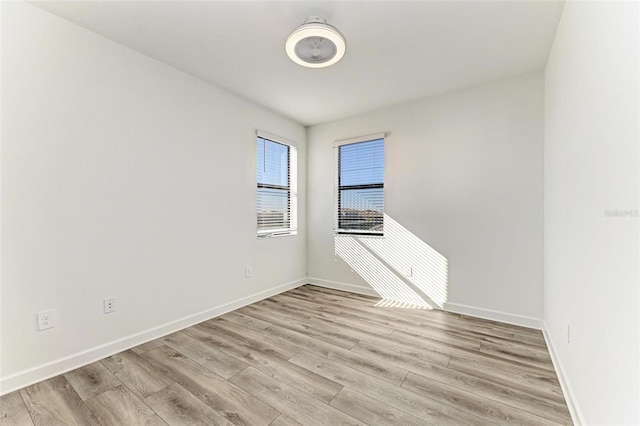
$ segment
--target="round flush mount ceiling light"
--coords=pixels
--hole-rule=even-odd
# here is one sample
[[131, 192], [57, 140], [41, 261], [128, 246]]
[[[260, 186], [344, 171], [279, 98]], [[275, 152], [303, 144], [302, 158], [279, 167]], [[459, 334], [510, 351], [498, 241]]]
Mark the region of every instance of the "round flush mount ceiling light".
[[288, 38], [285, 45], [287, 54], [294, 62], [302, 66], [312, 68], [321, 68], [330, 66], [336, 63], [343, 57], [346, 50], [346, 43], [341, 33], [335, 28], [328, 24], [324, 18], [317, 16], [311, 16], [305, 20], [304, 24], [294, 30]]

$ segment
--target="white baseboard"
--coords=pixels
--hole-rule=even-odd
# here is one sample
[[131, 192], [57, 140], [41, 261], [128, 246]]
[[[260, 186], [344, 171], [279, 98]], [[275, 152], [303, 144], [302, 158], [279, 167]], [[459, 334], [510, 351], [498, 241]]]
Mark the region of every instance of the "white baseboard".
[[490, 320], [541, 330], [543, 325], [542, 319], [516, 314], [476, 307], [455, 303], [445, 303], [444, 310], [455, 313], [467, 315]]
[[365, 287], [357, 285], [327, 280], [322, 279], [314, 277], [307, 277], [307, 283], [322, 287], [350, 292], [358, 294], [366, 295], [370, 296], [379, 297], [379, 295], [376, 291], [369, 287]]
[[67, 372], [147, 342], [167, 335], [250, 304], [300, 286], [307, 282], [306, 277], [298, 280], [287, 283], [244, 297], [210, 309], [184, 317], [144, 331], [62, 358], [0, 378], [0, 396], [30, 385]]
[[557, 355], [556, 351], [545, 324], [543, 323], [542, 331], [555, 370], [557, 374], [560, 385], [574, 425], [577, 426], [581, 426], [586, 424], [576, 397], [572, 387], [563, 367], [562, 363]]

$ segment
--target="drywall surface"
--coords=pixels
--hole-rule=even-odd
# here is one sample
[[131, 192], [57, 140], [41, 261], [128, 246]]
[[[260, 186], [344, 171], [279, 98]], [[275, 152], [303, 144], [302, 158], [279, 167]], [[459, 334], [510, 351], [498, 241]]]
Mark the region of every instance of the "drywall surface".
[[[95, 348], [198, 313], [255, 295], [306, 276], [305, 263], [306, 147], [304, 127], [48, 13], [28, 3], [2, 3], [2, 257], [1, 376], [5, 378]], [[299, 161], [299, 235], [263, 240], [256, 239], [256, 128], [297, 141]], [[46, 331], [37, 331], [36, 312], [54, 308], [58, 325]], [[116, 312], [103, 315], [103, 298], [116, 297]], [[245, 278], [245, 264], [253, 268], [253, 277]]]
[[[543, 286], [543, 77], [540, 72], [484, 85], [346, 119], [308, 128], [308, 272], [312, 282], [352, 289], [376, 290], [380, 294], [396, 293], [408, 301], [417, 294], [433, 305], [444, 299], [448, 308], [510, 321], [528, 323], [543, 318]], [[385, 150], [385, 240], [334, 236], [334, 140], [387, 131]]]
[[[639, 412], [639, 280], [639, 154], [639, 24], [638, 2], [571, 2], [566, 3], [545, 74], [545, 326], [569, 389], [579, 421], [589, 425], [640, 424]], [[570, 344], [566, 336], [570, 324]]]

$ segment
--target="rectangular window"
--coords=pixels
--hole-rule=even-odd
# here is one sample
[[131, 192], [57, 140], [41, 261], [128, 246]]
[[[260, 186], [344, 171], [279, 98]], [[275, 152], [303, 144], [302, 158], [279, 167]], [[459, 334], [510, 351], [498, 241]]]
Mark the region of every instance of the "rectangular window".
[[259, 237], [291, 234], [296, 232], [297, 224], [296, 216], [297, 212], [296, 176], [297, 168], [296, 147], [264, 137], [259, 133], [257, 140], [257, 232]]
[[357, 139], [337, 142], [335, 147], [336, 163], [336, 221], [335, 232], [341, 234], [378, 235], [383, 235], [384, 189], [384, 134]]

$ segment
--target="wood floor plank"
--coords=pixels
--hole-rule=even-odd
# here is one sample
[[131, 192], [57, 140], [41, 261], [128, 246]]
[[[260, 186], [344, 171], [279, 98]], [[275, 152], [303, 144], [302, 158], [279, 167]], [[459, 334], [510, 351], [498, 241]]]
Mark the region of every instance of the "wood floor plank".
[[[276, 302], [270, 299], [266, 299], [242, 308], [237, 311], [242, 312], [246, 308], [250, 310], [254, 308], [266, 309], [268, 313], [269, 312], [273, 312], [275, 317], [276, 318], [280, 317], [281, 320], [285, 320], [287, 321], [292, 319], [304, 322], [310, 318], [308, 314], [301, 312], [296, 309], [288, 309], [283, 307], [278, 311], [271, 311], [274, 305], [278, 305]], [[273, 322], [270, 320], [264, 320], [268, 322]]]
[[[345, 328], [353, 327], [350, 325], [341, 325], [334, 323], [331, 319], [327, 318], [334, 311], [330, 306], [322, 305], [317, 305], [315, 310], [280, 302], [281, 299], [276, 299], [282, 294], [270, 299], [271, 304], [268, 305], [268, 309], [272, 312], [279, 312], [283, 314], [293, 310], [304, 314], [308, 317], [302, 322], [287, 320], [289, 328], [301, 331], [307, 329], [313, 329], [322, 336], [324, 340], [329, 341], [334, 344], [347, 348], [352, 347], [357, 341], [358, 335], [361, 331], [355, 327], [352, 328], [353, 333], [345, 333]], [[382, 330], [383, 335], [387, 330]], [[312, 327], [314, 323], [316, 327]]]
[[312, 285], [306, 285], [297, 289], [298, 291], [297, 295], [315, 299], [324, 302], [327, 295], [336, 296], [340, 299], [353, 301], [363, 307], [382, 312], [389, 312], [393, 315], [412, 317], [422, 321], [426, 318], [437, 320], [447, 321], [459, 319], [461, 315], [456, 313], [449, 312], [437, 309], [400, 309], [381, 306], [381, 301], [380, 297], [371, 296], [347, 292], [346, 291], [330, 289]]
[[520, 335], [529, 335], [544, 342], [544, 338], [542, 332], [539, 330], [532, 328], [499, 322], [492, 320], [464, 315], [460, 315], [460, 323], [463, 324], [471, 323], [477, 326], [482, 326], [494, 329], [499, 329]]
[[450, 357], [444, 350], [441, 351], [433, 350], [420, 344], [413, 345], [404, 343], [398, 339], [380, 338], [368, 338], [360, 342], [357, 346], [353, 348], [353, 351], [364, 355], [373, 354], [381, 350], [389, 350], [416, 360], [433, 363], [445, 366], [449, 363]]
[[450, 316], [442, 317], [437, 310], [423, 312], [421, 319], [415, 319], [414, 323], [403, 321], [402, 318], [395, 318], [391, 315], [393, 311], [383, 311], [367, 312], [342, 310], [340, 315], [348, 318], [356, 316], [356, 318], [364, 316], [368, 322], [374, 323], [420, 335], [425, 333], [432, 334], [437, 333], [473, 341], [480, 343], [477, 336], [495, 337], [514, 342], [523, 342], [529, 345], [534, 344], [541, 347], [546, 350], [544, 341], [541, 342], [538, 337], [534, 337], [528, 334], [525, 335], [517, 334], [512, 330], [497, 329], [481, 324], [477, 324], [469, 321], [465, 322], [456, 319], [456, 316]]
[[[225, 334], [213, 328], [201, 328], [196, 336], [208, 345], [214, 343], [224, 352], [265, 373], [283, 382], [324, 402], [328, 403], [340, 390], [342, 386], [296, 365], [290, 363], [271, 353], [257, 349], [247, 342]], [[303, 349], [299, 348], [296, 353]]]
[[[462, 330], [469, 328], [486, 333], [499, 335], [504, 338], [509, 338], [515, 341], [525, 341], [546, 347], [543, 336], [539, 330], [472, 317], [457, 314], [435, 309], [431, 310], [394, 309], [374, 307], [375, 303], [369, 296], [360, 296], [366, 298], [358, 304], [360, 308], [368, 306], [368, 311], [376, 310], [378, 314], [395, 316], [397, 321], [403, 318], [412, 318], [416, 321], [425, 321], [429, 327], [439, 326], [445, 329]], [[329, 290], [314, 286], [304, 286], [313, 292], [321, 295]], [[287, 295], [300, 297], [303, 288], [299, 288], [297, 293], [287, 291]], [[330, 295], [339, 295], [344, 292], [329, 289]], [[323, 300], [318, 296], [318, 303], [327, 303], [327, 301], [338, 301], [334, 299]]]
[[[447, 331], [448, 334], [475, 341], [481, 344], [485, 343], [508, 347], [525, 347], [535, 351], [544, 352], [548, 353], [548, 349], [545, 344], [537, 341], [533, 342], [531, 340], [519, 338], [515, 339], [485, 334], [486, 333], [473, 332], [469, 330], [462, 329], [458, 327], [457, 329]], [[428, 325], [424, 327], [429, 327]]]
[[[236, 333], [230, 333], [227, 329], [210, 325], [204, 326], [197, 325], [185, 331], [186, 334], [211, 346], [216, 347], [227, 354], [242, 360], [247, 353], [259, 353], [263, 355], [267, 355], [285, 360], [297, 353], [302, 349], [278, 337], [271, 338], [263, 331], [260, 332], [266, 339], [272, 342], [276, 339], [287, 343], [287, 352], [278, 351], [273, 349], [273, 343], [267, 345], [254, 340], [241, 338], [242, 332]], [[253, 360], [242, 361], [247, 363]]]
[[[463, 357], [457, 359], [455, 365], [463, 366], [460, 371], [473, 370], [475, 364], [471, 361], [480, 361], [481, 365], [474, 371], [482, 377], [483, 372], [498, 372], [503, 378], [502, 383], [504, 384], [505, 374], [512, 374], [508, 377], [518, 377], [524, 380], [524, 383], [539, 389], [545, 389], [549, 383], [556, 383], [556, 379], [548, 371], [498, 358], [478, 356], [466, 351], [460, 351], [457, 346], [450, 347], [437, 342], [431, 342], [421, 337], [403, 331], [401, 337], [390, 341], [376, 340], [371, 343], [362, 341], [352, 350], [385, 361], [402, 368], [410, 368], [414, 366], [413, 371], [420, 373], [421, 366], [433, 364], [447, 366], [449, 357], [445, 353], [453, 353]], [[540, 394], [545, 398], [551, 395], [557, 396], [553, 400], [564, 402], [558, 385], [553, 391]], [[416, 352], [416, 348], [426, 346], [437, 350]], [[411, 340], [406, 341], [407, 334], [411, 336]], [[400, 343], [404, 341], [410, 345]]]
[[[461, 316], [461, 314], [450, 312], [436, 308], [431, 309], [403, 309], [401, 310], [404, 314], [412, 316], [419, 319], [430, 319], [434, 321], [441, 321], [447, 323], [453, 322], [459, 320]], [[398, 311], [398, 309], [388, 308], [386, 309], [393, 309], [394, 311]]]
[[393, 331], [401, 331], [422, 338], [433, 340], [467, 349], [479, 350], [482, 342], [479, 341], [470, 336], [458, 334], [448, 328], [443, 328], [439, 326], [432, 327], [426, 326], [405, 325], [402, 327], [396, 327]]
[[256, 318], [245, 315], [237, 311], [232, 311], [220, 317], [222, 318], [253, 329], [259, 331], [271, 325], [270, 322], [260, 320]]
[[233, 426], [233, 424], [222, 415], [207, 405], [192, 394], [176, 383], [173, 384], [154, 394], [146, 398], [144, 402], [158, 414], [170, 426]]
[[487, 425], [492, 423], [474, 415], [469, 414], [430, 398], [423, 397], [402, 387], [397, 386], [349, 368], [306, 351], [304, 351], [293, 357], [290, 361], [326, 377], [352, 389], [356, 389], [366, 395], [435, 425], [458, 425], [462, 424]]
[[362, 342], [353, 349], [354, 352], [364, 354], [382, 363], [404, 369], [408, 372], [409, 370], [420, 373], [424, 367], [428, 368], [432, 365], [446, 366], [449, 357], [442, 354], [437, 355], [443, 358], [436, 358], [432, 360], [408, 351], [400, 352], [368, 343]]
[[444, 325], [455, 323], [462, 315], [437, 309], [399, 309], [380, 305], [380, 298], [375, 298], [371, 296], [358, 295], [351, 293], [314, 286], [310, 285], [306, 285], [286, 294], [289, 295], [310, 298], [304, 293], [313, 293], [317, 295], [314, 299], [319, 303], [343, 303], [340, 301], [349, 300], [362, 310], [378, 314], [390, 314], [399, 320], [411, 322], [415, 325], [419, 325], [423, 321], [427, 319], [435, 323], [440, 323]]
[[422, 319], [404, 316], [393, 311], [385, 310], [371, 306], [355, 305], [349, 301], [340, 298], [338, 296], [327, 298], [324, 303], [336, 306], [340, 306], [344, 310], [355, 313], [361, 316], [377, 317], [385, 320], [402, 324], [420, 325], [423, 321]]
[[273, 421], [270, 425], [271, 426], [303, 426], [297, 422], [287, 416], [283, 415], [281, 415]]
[[301, 311], [308, 315], [313, 316], [320, 312], [331, 312], [336, 310], [336, 308], [330, 304], [322, 303], [317, 300], [306, 297], [298, 297], [300, 295], [287, 292], [273, 296], [265, 301], [265, 307], [267, 303], [272, 304], [278, 304], [293, 310], [298, 310], [298, 307], [303, 307], [305, 311]]
[[453, 355], [464, 353], [480, 353], [488, 355], [492, 358], [517, 362], [535, 366], [548, 370], [553, 370], [553, 366], [550, 359], [547, 351], [542, 351], [537, 347], [533, 348], [525, 346], [508, 344], [502, 345], [495, 343], [483, 343], [469, 339], [457, 337], [448, 332], [423, 332], [419, 330], [404, 328], [406, 329], [394, 331], [388, 338], [399, 342], [411, 342], [414, 344], [429, 347], [436, 351]]
[[545, 376], [540, 376], [533, 374], [520, 372], [506, 371], [502, 369], [491, 368], [465, 359], [461, 359], [454, 356], [450, 361], [448, 367], [457, 371], [488, 380], [494, 383], [501, 384], [507, 387], [557, 402], [561, 404], [566, 404], [565, 400], [560, 387], [558, 383], [549, 379]]
[[136, 396], [123, 385], [115, 387], [85, 401], [103, 426], [141, 425], [148, 426], [168, 426], [153, 410], [146, 405]]
[[521, 333], [514, 329], [497, 327], [484, 323], [470, 320], [465, 316], [461, 316], [461, 319], [457, 321], [435, 322], [430, 318], [425, 318], [422, 325], [428, 327], [438, 327], [453, 332], [464, 334], [482, 335], [501, 338], [506, 340], [510, 340], [516, 342], [523, 342], [528, 344], [542, 347], [546, 347], [544, 340], [540, 335], [528, 333]]
[[85, 426], [90, 425], [100, 425], [98, 420], [70, 384], [65, 377], [61, 375], [27, 387], [20, 391], [31, 418], [36, 426], [69, 425]]
[[349, 325], [342, 325], [323, 318], [313, 317], [308, 320], [307, 324], [312, 327], [314, 327], [319, 330], [329, 331], [336, 335], [342, 334], [351, 338], [357, 343], [361, 340], [370, 336], [379, 337], [384, 335], [358, 329]]
[[269, 320], [273, 324], [308, 335], [324, 342], [347, 349], [351, 349], [358, 342], [357, 339], [348, 338], [342, 335], [335, 335], [335, 333], [326, 333], [321, 330], [318, 330], [303, 323], [293, 320], [281, 319], [268, 310], [262, 307], [250, 305], [242, 309], [250, 315], [266, 321]]
[[80, 368], [64, 374], [66, 378], [81, 398], [86, 400], [115, 387], [122, 385], [119, 379], [115, 376], [99, 362], [96, 362]]
[[147, 351], [154, 349], [163, 345], [163, 343], [158, 339], [156, 339], [135, 347], [131, 349], [134, 353], [139, 354], [141, 354]]
[[[529, 359], [520, 359], [516, 356], [506, 356], [500, 353], [489, 353], [461, 348], [453, 345], [449, 345], [434, 341], [430, 341], [429, 344], [434, 350], [445, 353], [485, 365], [489, 367], [498, 368], [503, 368], [509, 371], [535, 372], [545, 376], [552, 380], [556, 378], [555, 371], [543, 362], [533, 362]], [[387, 339], [400, 344], [411, 344], [419, 346], [424, 344], [424, 339], [401, 331], [394, 331]]]
[[[435, 325], [417, 325], [410, 323], [399, 321], [386, 315], [380, 316], [375, 313], [349, 312], [346, 310], [339, 311], [339, 316], [347, 320], [354, 320], [362, 322], [366, 322], [374, 326], [382, 326], [385, 331], [389, 329], [399, 330], [422, 336], [447, 343], [456, 344], [460, 346], [479, 349], [482, 342], [474, 334], [459, 334], [463, 329], [448, 326], [444, 326], [439, 323]], [[431, 312], [424, 315], [432, 315]]]
[[540, 381], [559, 386], [558, 380], [555, 371], [545, 368], [540, 368], [539, 366], [527, 364], [524, 360], [513, 359], [509, 359], [479, 352], [469, 352], [462, 351], [453, 353], [451, 358], [456, 358], [463, 361], [477, 364], [486, 368], [495, 369], [527, 377], [537, 378]]
[[558, 425], [558, 423], [534, 415], [524, 411], [508, 407], [491, 399], [484, 398], [472, 393], [436, 381], [414, 373], [410, 371], [402, 386], [407, 389], [453, 407], [457, 410], [472, 414], [499, 425], [546, 426]]
[[[394, 330], [390, 335], [386, 336], [389, 339], [394, 339], [402, 342], [402, 339], [396, 339], [396, 334], [401, 332], [412, 336], [416, 339], [425, 342], [420, 346], [429, 347], [433, 347], [435, 343], [439, 347], [453, 347], [465, 350], [480, 351], [481, 343], [472, 339], [450, 333], [449, 331], [436, 328], [430, 328], [414, 326], [410, 325], [402, 328], [402, 330]], [[364, 340], [368, 340], [365, 336]]]
[[356, 299], [345, 297], [342, 295], [336, 295], [323, 292], [319, 292], [311, 291], [307, 288], [297, 288], [299, 289], [294, 289], [287, 292], [288, 296], [304, 301], [314, 301], [329, 306], [333, 304], [338, 305], [348, 306], [355, 309], [359, 308], [367, 310], [371, 308], [375, 305], [376, 301], [366, 302], [360, 301]]
[[288, 292], [287, 293], [314, 300], [326, 300], [327, 297], [337, 297], [342, 300], [346, 300], [355, 303], [364, 304], [368, 306], [374, 305], [381, 301], [380, 297], [369, 296], [350, 292], [311, 285], [307, 284], [307, 285], [294, 289]]
[[479, 350], [480, 352], [530, 364], [552, 371], [555, 370], [548, 352], [526, 347], [520, 347], [511, 345], [507, 346], [485, 343], [481, 345]]
[[422, 321], [425, 315], [433, 312], [437, 316], [439, 311], [432, 309], [419, 307], [409, 308], [400, 308], [394, 307], [392, 301], [385, 301], [379, 298], [358, 295], [352, 296], [345, 296], [343, 292], [337, 291], [331, 294], [326, 292], [321, 289], [306, 288], [298, 290], [297, 294], [295, 291], [289, 292], [292, 296], [314, 300], [320, 303], [330, 303], [340, 301], [347, 301], [353, 306], [357, 306], [365, 310], [388, 313], [398, 318], [402, 318], [408, 321]]
[[148, 361], [132, 351], [125, 351], [102, 360], [101, 363], [109, 370], [139, 398], [143, 399], [173, 383], [173, 381], [161, 373], [158, 369], [151, 365]]
[[306, 290], [337, 295], [348, 298], [370, 300], [374, 302], [380, 300], [380, 297], [374, 296], [358, 293], [335, 289], [327, 287], [322, 287], [317, 285], [311, 284], [304, 284], [306, 285], [296, 288]]
[[[309, 288], [299, 288], [286, 293], [299, 299], [314, 300], [319, 303], [324, 304], [331, 305], [335, 303], [348, 303], [351, 308], [355, 308], [377, 313], [385, 313], [400, 319], [416, 324], [424, 320], [426, 314], [441, 317], [441, 312], [433, 309], [416, 309], [396, 308], [384, 305], [382, 299], [366, 296], [361, 298], [349, 296], [345, 296], [343, 292], [338, 291], [334, 294], [329, 294], [321, 290]], [[453, 317], [458, 314], [444, 313], [445, 315]], [[317, 296], [309, 296], [313, 294]]]
[[295, 312], [301, 317], [308, 317], [306, 318], [295, 318], [300, 321], [304, 321], [321, 313], [332, 313], [337, 309], [329, 305], [312, 302], [307, 300], [289, 296], [285, 296], [285, 292], [271, 298], [262, 301], [257, 305], [259, 306], [277, 311], [281, 311], [283, 315], [291, 316], [290, 313]]
[[452, 369], [431, 364], [423, 364], [419, 368], [411, 367], [411, 372], [432, 380], [440, 382], [477, 395], [533, 414], [560, 424], [570, 424], [571, 420], [569, 412], [565, 404], [537, 396], [529, 392], [524, 392], [480, 378], [475, 377]]
[[[311, 303], [290, 298], [285, 293], [270, 299], [277, 301], [280, 306], [291, 309], [296, 308], [302, 312], [308, 313], [311, 318], [315, 318], [320, 320], [324, 320], [331, 324], [335, 324], [339, 326], [346, 326], [362, 332], [374, 333], [377, 335], [390, 335], [394, 330], [393, 328], [380, 325], [372, 325], [364, 321], [360, 321], [346, 318], [340, 315], [340, 309], [333, 308], [327, 309], [327, 305], [322, 305], [315, 302]], [[320, 310], [320, 307], [324, 307], [324, 310]]]
[[415, 323], [409, 322], [384, 314], [380, 314], [376, 312], [358, 311], [347, 308], [343, 306], [339, 311], [339, 315], [347, 319], [352, 319], [366, 322], [373, 325], [378, 325], [393, 329], [394, 330], [403, 329], [408, 326], [415, 327], [419, 327], [420, 323]]
[[273, 325], [262, 331], [265, 333], [281, 337], [301, 347], [332, 360], [339, 362], [342, 364], [394, 384], [401, 385], [408, 371], [383, 362], [379, 362], [375, 359], [321, 341], [295, 331]]
[[[556, 398], [550, 399], [532, 392], [531, 387], [527, 387], [524, 392], [505, 385], [469, 375], [405, 353], [403, 354], [377, 346], [361, 343], [353, 351], [364, 351], [370, 355], [397, 366], [405, 368], [412, 372], [464, 389], [477, 394], [532, 413], [560, 423], [565, 423], [570, 417], [564, 401], [558, 402]], [[536, 385], [537, 390], [546, 387], [544, 383], [538, 382], [529, 385]], [[485, 367], [478, 376], [483, 377], [482, 372], [487, 372]]]
[[239, 327], [228, 321], [222, 318], [216, 318], [216, 319], [204, 322], [198, 325], [211, 329], [228, 336], [246, 342], [246, 344], [263, 352], [271, 353], [284, 359], [287, 359], [299, 352], [300, 348], [281, 339], [265, 337], [262, 333], [242, 326]]
[[363, 425], [362, 423], [330, 406], [304, 394], [289, 386], [261, 372], [253, 367], [249, 368], [231, 378], [230, 381], [250, 393], [274, 407], [279, 411], [304, 425], [314, 426], [336, 425]]
[[161, 339], [166, 345], [180, 352], [222, 377], [227, 379], [249, 366], [237, 358], [229, 355], [211, 346], [182, 332], [178, 332]]
[[340, 311], [335, 312], [337, 313], [318, 313], [317, 316], [320, 319], [331, 321], [331, 323], [341, 326], [347, 326], [351, 328], [359, 330], [362, 332], [366, 332], [370, 334], [375, 334], [379, 336], [388, 336], [396, 329], [382, 325], [370, 323], [356, 319], [344, 317]]
[[33, 423], [22, 398], [18, 390], [0, 397], [0, 426], [13, 426], [18, 425], [33, 426]]
[[359, 332], [358, 330], [352, 329], [347, 329], [347, 327], [337, 327], [326, 321], [322, 321], [312, 317], [307, 320], [304, 324], [300, 323], [296, 324], [298, 330], [303, 330], [307, 333], [314, 333], [332, 344], [336, 344], [336, 342], [340, 342], [338, 345], [348, 349], [356, 345], [363, 336], [367, 336], [368, 334]]
[[166, 346], [162, 346], [142, 354], [143, 357], [162, 370], [165, 374], [236, 425], [267, 425], [277, 417], [280, 413], [268, 405], [239, 388], [182, 354]]
[[333, 400], [330, 405], [363, 422], [369, 425], [392, 425], [421, 426], [425, 425], [425, 420], [413, 416], [391, 406], [369, 397], [353, 390], [345, 387], [340, 392]]
[[309, 315], [308, 324], [314, 323], [319, 324], [325, 329], [335, 330], [338, 329], [355, 338], [360, 336], [373, 334], [377, 336], [385, 335], [389, 335], [393, 332], [393, 328], [380, 325], [372, 325], [364, 321], [360, 321], [346, 318], [340, 316], [340, 309], [332, 306], [333, 305], [310, 300], [303, 300], [290, 296], [287, 292], [268, 299], [277, 303], [269, 306], [277, 310], [283, 307], [292, 310], [296, 309]]

